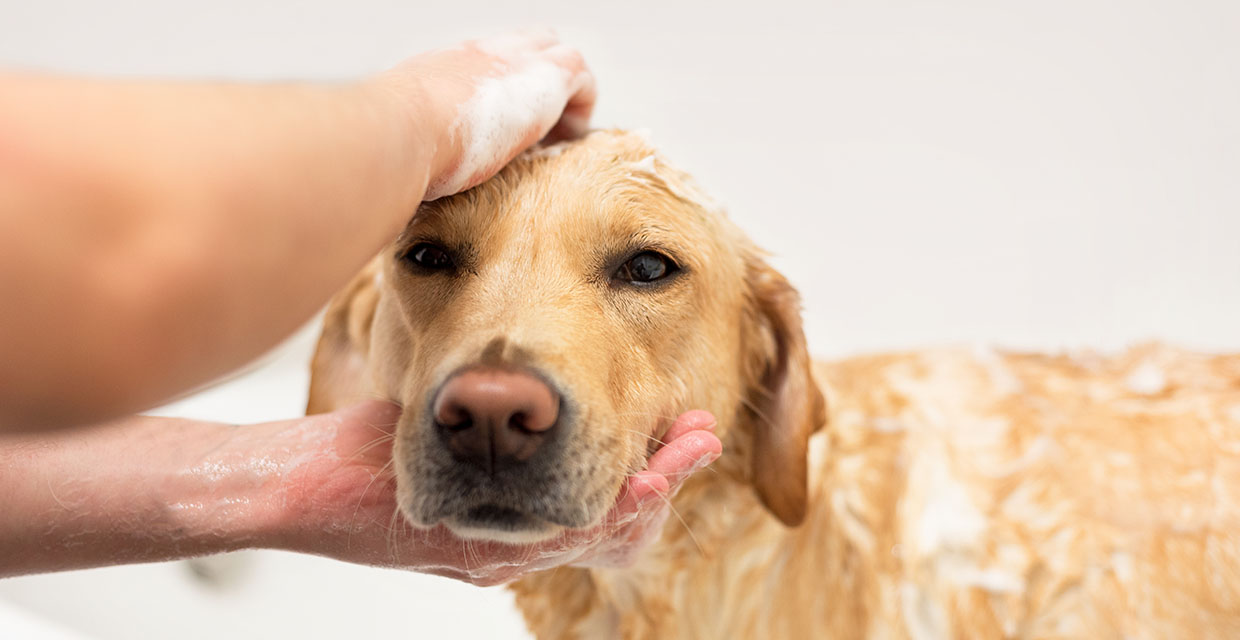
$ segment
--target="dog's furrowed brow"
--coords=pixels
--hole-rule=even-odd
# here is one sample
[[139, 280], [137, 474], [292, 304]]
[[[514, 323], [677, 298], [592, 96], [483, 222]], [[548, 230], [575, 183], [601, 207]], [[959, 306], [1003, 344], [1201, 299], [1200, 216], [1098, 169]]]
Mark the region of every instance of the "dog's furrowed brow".
[[640, 252], [652, 250], [666, 255], [682, 267], [698, 263], [692, 248], [697, 244], [694, 239], [698, 232], [690, 222], [676, 219], [674, 211], [664, 211], [658, 202], [640, 207], [625, 204], [618, 212], [606, 216], [590, 245], [594, 259], [600, 267], [627, 259]]

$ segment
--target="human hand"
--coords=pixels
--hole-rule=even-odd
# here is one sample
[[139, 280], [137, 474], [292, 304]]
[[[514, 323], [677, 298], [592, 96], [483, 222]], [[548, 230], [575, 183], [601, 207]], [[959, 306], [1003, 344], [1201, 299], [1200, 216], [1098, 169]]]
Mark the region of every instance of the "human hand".
[[505, 582], [530, 572], [568, 564], [618, 566], [629, 562], [659, 532], [667, 514], [668, 498], [691, 473], [718, 457], [721, 448], [711, 415], [697, 410], [680, 416], [666, 433], [667, 444], [653, 454], [646, 469], [628, 477], [615, 506], [597, 526], [584, 530], [570, 530], [553, 539], [529, 546], [462, 540], [441, 526], [427, 530], [409, 526], [398, 511], [390, 451], [400, 407], [374, 400], [333, 413], [242, 427], [189, 420], [136, 416], [70, 433], [23, 435], [0, 439], [0, 486], [6, 487], [6, 518], [0, 518], [0, 577], [132, 562], [162, 561], [247, 548], [276, 548], [316, 554], [351, 562], [434, 573], [485, 586]]
[[463, 191], [485, 181], [522, 151], [544, 137], [550, 141], [577, 137], [585, 132], [596, 97], [594, 78], [577, 50], [561, 43], [551, 30], [528, 30], [508, 33], [414, 56], [375, 79], [379, 86], [400, 96], [422, 116], [432, 118], [424, 130], [437, 132], [437, 137], [428, 141], [435, 149], [424, 199], [431, 200]]
[[298, 455], [304, 460], [290, 472], [286, 483], [291, 511], [283, 547], [357, 563], [408, 569], [450, 577], [481, 586], [502, 584], [528, 573], [564, 565], [593, 566], [626, 566], [658, 535], [668, 514], [669, 499], [689, 475], [718, 458], [722, 445], [712, 432], [716, 421], [708, 412], [690, 411], [677, 418], [664, 437], [665, 444], [651, 456], [647, 468], [628, 478], [615, 505], [598, 525], [588, 529], [566, 531], [552, 539], [535, 544], [523, 545], [460, 539], [441, 525], [431, 529], [416, 528], [406, 523], [396, 507], [395, 478], [391, 472], [391, 443], [400, 410], [389, 403], [370, 402], [333, 413], [305, 419], [318, 424], [309, 450]]

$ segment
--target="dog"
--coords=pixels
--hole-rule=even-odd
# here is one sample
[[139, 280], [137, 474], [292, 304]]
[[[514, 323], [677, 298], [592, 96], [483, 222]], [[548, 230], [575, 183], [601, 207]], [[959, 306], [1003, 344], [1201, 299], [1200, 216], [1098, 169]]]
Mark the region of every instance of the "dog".
[[1199, 354], [1151, 343], [1111, 357], [1088, 352], [1052, 356], [977, 349], [940, 349], [813, 362], [803, 337], [797, 292], [707, 195], [638, 134], [599, 130], [581, 140], [531, 150], [477, 189], [424, 204], [402, 235], [330, 303], [314, 363], [308, 411], [320, 413], [375, 394], [404, 404], [393, 451], [400, 512], [414, 526], [446, 525], [461, 537], [525, 544], [597, 522], [614, 502], [625, 475], [640, 469], [675, 414], [696, 407], [714, 412], [725, 453], [708, 471], [693, 475], [671, 501], [675, 512], [655, 543], [626, 568], [560, 568], [527, 576], [510, 585], [530, 628], [538, 638], [1240, 638], [1240, 357]]

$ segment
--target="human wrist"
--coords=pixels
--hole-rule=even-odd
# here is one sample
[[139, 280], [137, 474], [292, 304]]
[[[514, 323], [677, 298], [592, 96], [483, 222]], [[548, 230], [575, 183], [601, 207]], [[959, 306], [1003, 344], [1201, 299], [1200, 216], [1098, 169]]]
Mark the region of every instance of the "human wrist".
[[287, 470], [295, 463], [303, 444], [298, 437], [296, 423], [281, 422], [254, 425], [234, 426], [215, 423], [195, 423], [192, 447], [186, 448], [175, 464], [169, 466], [163, 473], [160, 492], [162, 526], [179, 533], [180, 543], [194, 554], [207, 554], [250, 548], [283, 548], [291, 523], [290, 497], [285, 490]]
[[6, 517], [0, 520], [0, 577], [128, 563], [163, 561], [260, 545], [270, 510], [265, 508], [253, 481], [218, 467], [208, 473], [231, 438], [231, 426], [163, 418], [133, 417], [113, 423], [55, 434], [12, 437], [0, 441], [0, 484], [6, 492]]
[[415, 59], [361, 81], [356, 87], [365, 100], [376, 108], [393, 133], [385, 142], [395, 145], [399, 152], [410, 154], [409, 161], [418, 170], [407, 174], [407, 180], [416, 187], [419, 203], [435, 178], [450, 170], [455, 157], [454, 145], [459, 145], [458, 132], [453, 130], [454, 110], [436, 86], [435, 77], [417, 68]]
[[285, 467], [275, 493], [280, 498], [273, 511], [272, 526], [264, 537], [264, 546], [321, 555], [363, 564], [392, 566], [391, 530], [402, 523], [396, 513], [395, 481], [391, 471], [391, 441], [401, 407], [388, 402], [368, 401], [328, 414], [310, 416], [296, 421], [296, 428], [282, 436], [285, 443], [297, 449]]

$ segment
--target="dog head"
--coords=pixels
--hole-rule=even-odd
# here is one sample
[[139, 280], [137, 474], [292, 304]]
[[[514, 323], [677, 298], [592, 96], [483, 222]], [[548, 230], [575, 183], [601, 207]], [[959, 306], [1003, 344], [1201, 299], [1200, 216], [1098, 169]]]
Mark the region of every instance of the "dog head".
[[784, 523], [798, 524], [806, 510], [806, 452], [809, 436], [825, 421], [822, 397], [812, 380], [795, 291], [684, 174], [667, 164], [639, 135], [598, 131], [581, 140], [527, 152], [486, 183], [459, 195], [424, 204], [399, 238], [331, 304], [315, 361], [310, 410], [325, 410], [370, 391], [404, 405], [393, 451], [400, 507], [409, 522], [423, 527], [443, 523], [460, 536], [528, 543], [596, 523], [615, 501], [625, 476], [641, 468], [677, 413], [700, 407], [717, 415], [726, 455], [749, 454], [746, 476], [767, 508]]

